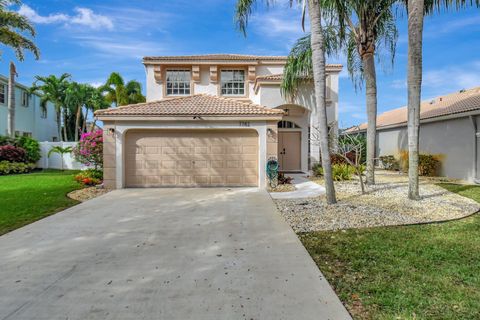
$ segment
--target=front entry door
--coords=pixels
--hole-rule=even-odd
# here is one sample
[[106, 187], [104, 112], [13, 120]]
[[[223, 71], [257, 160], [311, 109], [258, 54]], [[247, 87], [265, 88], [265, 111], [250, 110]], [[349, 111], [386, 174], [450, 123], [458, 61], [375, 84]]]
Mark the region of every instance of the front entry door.
[[279, 159], [279, 171], [301, 171], [301, 132], [293, 131], [281, 131], [278, 133], [279, 137], [278, 141]]

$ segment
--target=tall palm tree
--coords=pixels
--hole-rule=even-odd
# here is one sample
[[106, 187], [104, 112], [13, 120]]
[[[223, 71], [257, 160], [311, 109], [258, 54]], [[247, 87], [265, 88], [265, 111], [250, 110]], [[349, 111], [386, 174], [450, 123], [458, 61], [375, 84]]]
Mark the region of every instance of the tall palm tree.
[[[35, 29], [28, 19], [14, 11], [8, 10], [9, 5], [20, 4], [20, 0], [0, 0], [0, 43], [13, 49], [17, 57], [20, 61], [24, 61], [24, 49], [32, 52], [37, 60], [39, 59], [39, 50], [36, 46], [33, 41], [24, 36], [23, 33], [26, 33], [33, 37], [35, 36]], [[8, 96], [8, 133], [12, 138], [15, 134], [15, 81], [16, 71], [15, 66], [12, 61], [10, 64], [10, 70]]]
[[[85, 132], [87, 130], [86, 125], [87, 115], [89, 110], [90, 110], [94, 113], [95, 111], [108, 108], [111, 104], [108, 103], [103, 93], [101, 88], [94, 88], [94, 89], [86, 106], [86, 110], [87, 112], [84, 119], [83, 131]], [[94, 119], [91, 127], [90, 131], [93, 131], [95, 127], [96, 119]]]
[[94, 89], [91, 85], [87, 84], [81, 84], [76, 82], [72, 82], [67, 86], [65, 93], [65, 104], [69, 107], [71, 111], [75, 113], [75, 120], [74, 137], [75, 141], [79, 141], [79, 133], [82, 129], [80, 125], [81, 118], [83, 109], [88, 103], [92, 94]]
[[[311, 54], [313, 77], [315, 90], [316, 106], [316, 112], [319, 118], [320, 145], [322, 162], [324, 173], [327, 203], [332, 204], [336, 203], [335, 189], [334, 188], [328, 143], [328, 130], [325, 95], [326, 90], [325, 71], [325, 44], [322, 23], [322, 0], [302, 0], [302, 7], [303, 11], [302, 18], [302, 25], [304, 24], [305, 12], [307, 8], [309, 13], [311, 34]], [[236, 9], [236, 19], [238, 27], [245, 35], [249, 16], [251, 15], [256, 2], [255, 0], [237, 0]], [[266, 0], [267, 4], [275, 2]], [[289, 0], [291, 5], [294, 0]]]
[[[377, 92], [375, 58], [381, 45], [385, 46], [391, 56], [392, 65], [394, 59], [396, 42], [398, 35], [392, 6], [397, 0], [381, 0], [377, 1], [363, 0], [358, 1], [354, 0], [325, 0], [323, 4], [326, 15], [331, 19], [324, 29], [325, 48], [330, 55], [343, 48], [347, 57], [347, 69], [356, 86], [360, 85], [364, 80], [366, 88], [366, 101], [368, 118], [367, 135], [367, 183], [375, 184], [374, 166], [376, 143]], [[294, 95], [298, 87], [305, 79], [311, 75], [312, 64], [310, 42], [309, 37], [303, 37], [297, 41], [291, 52], [285, 71], [285, 75], [282, 85], [283, 94]]]
[[9, 74], [8, 87], [8, 126], [8, 134], [11, 138], [15, 137], [15, 78], [17, 75], [15, 64], [12, 62], [10, 62]]
[[[31, 88], [29, 93], [37, 93], [41, 94], [41, 108], [45, 110], [47, 107], [48, 102], [53, 103], [56, 111], [57, 131], [59, 139], [62, 139], [61, 127], [61, 118], [62, 110], [64, 105], [66, 92], [65, 92], [71, 77], [69, 73], [65, 73], [58, 77], [51, 75], [46, 77], [40, 76], [36, 76], [35, 79], [36, 79]], [[68, 137], [65, 135], [63, 140], [68, 141]]]
[[141, 89], [141, 85], [138, 81], [132, 80], [126, 83], [121, 75], [116, 72], [112, 72], [108, 79], [106, 83], [100, 89], [105, 93], [105, 97], [108, 102], [116, 107], [123, 105], [145, 102], [146, 100], [145, 96], [142, 95]]
[[420, 200], [419, 187], [418, 158], [419, 152], [419, 135], [421, 94], [423, 54], [422, 55], [423, 39], [423, 27], [424, 15], [433, 13], [435, 9], [448, 8], [454, 5], [456, 9], [463, 8], [468, 5], [473, 5], [480, 6], [480, 0], [401, 0], [406, 4], [408, 13], [408, 111], [408, 138], [409, 160], [409, 184], [408, 197], [413, 200]]
[[27, 50], [33, 53], [37, 61], [41, 55], [39, 50], [33, 41], [23, 35], [25, 33], [34, 38], [36, 33], [33, 26], [27, 18], [14, 11], [8, 10], [8, 7], [12, 5], [22, 3], [18, 0], [0, 0], [0, 43], [8, 47], [10, 47], [14, 50], [17, 57], [20, 61], [24, 61], [24, 50]]

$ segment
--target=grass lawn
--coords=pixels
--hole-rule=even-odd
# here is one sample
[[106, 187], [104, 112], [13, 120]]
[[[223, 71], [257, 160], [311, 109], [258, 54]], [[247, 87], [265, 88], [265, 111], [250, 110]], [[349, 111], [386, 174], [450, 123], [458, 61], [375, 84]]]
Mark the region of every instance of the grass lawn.
[[73, 180], [73, 176], [77, 171], [45, 170], [27, 174], [0, 176], [0, 235], [8, 232], [45, 217], [66, 208], [79, 203], [65, 196], [71, 191], [81, 188], [79, 184]]
[[[316, 232], [300, 234], [300, 238], [312, 257], [355, 319], [480, 319], [480, 216], [477, 214], [466, 219], [444, 223], [413, 226], [389, 227], [333, 232]], [[439, 184], [444, 188], [480, 202], [480, 187], [449, 184]]]

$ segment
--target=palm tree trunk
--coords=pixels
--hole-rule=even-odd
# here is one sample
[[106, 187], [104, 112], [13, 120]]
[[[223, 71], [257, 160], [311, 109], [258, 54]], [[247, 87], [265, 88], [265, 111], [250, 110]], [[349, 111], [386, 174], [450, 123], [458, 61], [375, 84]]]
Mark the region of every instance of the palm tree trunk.
[[376, 131], [377, 109], [377, 93], [376, 76], [374, 56], [373, 53], [367, 53], [362, 58], [366, 89], [367, 126], [367, 146], [366, 169], [366, 182], [371, 185], [375, 184], [375, 164], [376, 142]]
[[332, 204], [336, 203], [335, 191], [333, 181], [329, 149], [328, 128], [325, 97], [326, 90], [325, 67], [325, 61], [324, 42], [321, 21], [321, 9], [319, 0], [308, 0], [308, 8], [311, 26], [311, 37], [312, 59], [313, 70], [315, 90], [316, 106], [317, 111], [312, 113], [318, 114], [319, 119], [320, 145], [322, 166], [324, 174], [326, 193], [326, 199], [328, 204]]
[[418, 167], [419, 145], [419, 127], [420, 115], [421, 95], [422, 73], [422, 59], [424, 7], [424, 0], [412, 0], [408, 2], [408, 138], [409, 160], [409, 186], [408, 197], [413, 200], [417, 200], [420, 198], [419, 193], [419, 178]]
[[85, 111], [86, 109], [85, 115], [83, 120], [82, 131], [80, 132], [84, 133], [86, 132], [86, 128], [87, 118], [89, 110], [87, 106], [86, 108]]
[[[61, 124], [61, 108], [58, 106], [56, 106], [56, 114], [57, 128], [57, 132], [59, 141], [63, 140], [62, 139]], [[48, 108], [48, 105], [45, 107]]]
[[82, 111], [82, 107], [81, 105], [77, 107], [76, 117], [75, 124], [75, 140], [77, 143], [79, 138], [80, 122], [80, 118]]
[[64, 141], [68, 141], [67, 128], [67, 116], [66, 109], [64, 109], [63, 115], [64, 121], [63, 125]]
[[7, 132], [8, 130], [8, 135], [13, 138], [15, 137], [15, 82], [16, 70], [15, 66], [13, 62], [10, 62], [10, 71], [8, 83], [8, 125]]
[[94, 119], [91, 126], [90, 131], [91, 132], [93, 132], [95, 130], [96, 124], [96, 118], [94, 118]]

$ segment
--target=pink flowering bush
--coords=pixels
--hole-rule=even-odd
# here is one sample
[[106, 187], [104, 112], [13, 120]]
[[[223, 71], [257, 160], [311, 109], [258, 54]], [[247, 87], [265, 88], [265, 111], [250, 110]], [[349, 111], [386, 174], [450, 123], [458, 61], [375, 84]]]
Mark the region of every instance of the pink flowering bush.
[[98, 130], [94, 132], [83, 133], [77, 146], [73, 150], [73, 154], [76, 160], [81, 163], [88, 166], [93, 166], [97, 169], [103, 167], [103, 130]]

